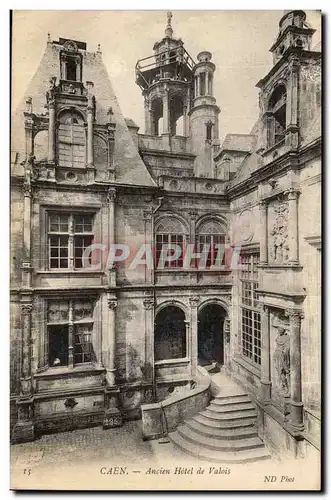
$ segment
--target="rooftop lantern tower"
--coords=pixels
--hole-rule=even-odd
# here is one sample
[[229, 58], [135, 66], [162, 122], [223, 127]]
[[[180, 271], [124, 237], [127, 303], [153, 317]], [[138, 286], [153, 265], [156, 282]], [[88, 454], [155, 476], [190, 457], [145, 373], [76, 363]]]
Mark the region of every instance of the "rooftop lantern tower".
[[[165, 135], [181, 135], [187, 137], [189, 133], [189, 121], [188, 116], [193, 88], [193, 70], [195, 62], [185, 49], [183, 40], [173, 38], [172, 13], [168, 12], [164, 38], [153, 45], [154, 55], [139, 60], [136, 65], [136, 82], [142, 90], [145, 106], [145, 133], [152, 136]], [[183, 125], [180, 130], [179, 124]]]

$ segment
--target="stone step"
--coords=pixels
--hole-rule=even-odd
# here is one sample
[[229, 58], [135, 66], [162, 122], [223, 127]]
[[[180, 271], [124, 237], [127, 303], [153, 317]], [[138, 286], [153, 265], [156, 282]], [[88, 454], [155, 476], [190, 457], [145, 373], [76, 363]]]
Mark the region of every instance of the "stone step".
[[244, 403], [251, 402], [250, 398], [246, 395], [247, 396], [229, 397], [215, 398], [211, 400], [211, 404], [214, 404], [220, 406], [231, 404], [235, 405]]
[[253, 417], [237, 420], [223, 420], [218, 418], [214, 419], [204, 415], [203, 413], [200, 413], [192, 418], [194, 420], [211, 428], [217, 428], [221, 429], [230, 428], [238, 428], [245, 427], [254, 426], [256, 422], [256, 417], [252, 418]]
[[209, 409], [212, 411], [219, 413], [224, 413], [242, 411], [250, 410], [254, 410], [255, 408], [253, 404], [249, 401], [247, 401], [247, 402], [235, 404], [231, 403], [229, 404], [219, 405], [213, 403], [213, 402], [205, 409]]
[[256, 418], [257, 414], [256, 410], [254, 409], [238, 411], [220, 412], [215, 411], [211, 409], [208, 407], [207, 409], [199, 413], [202, 415], [208, 418], [216, 420], [238, 420], [252, 418]]
[[257, 437], [257, 430], [254, 425], [250, 425], [246, 427], [237, 427], [221, 428], [212, 426], [212, 427], [206, 425], [196, 420], [191, 419], [185, 422], [187, 426], [196, 432], [204, 436], [212, 436], [216, 439], [222, 439], [235, 440], [243, 438]]
[[204, 436], [188, 427], [187, 425], [179, 425], [176, 430], [183, 438], [192, 443], [201, 445], [209, 449], [215, 450], [226, 451], [236, 451], [248, 449], [260, 448], [264, 446], [260, 438], [256, 437], [245, 438], [234, 440], [235, 441], [206, 436]]
[[232, 402], [241, 401], [244, 397], [246, 401], [248, 398], [249, 400], [247, 393], [246, 393], [242, 391], [234, 392], [232, 393], [228, 391], [222, 391], [212, 397], [214, 402], [214, 400], [222, 402], [227, 400]]
[[238, 451], [224, 451], [208, 449], [200, 444], [195, 444], [188, 441], [184, 438], [176, 431], [169, 434], [169, 437], [173, 443], [186, 453], [207, 461], [227, 464], [228, 463], [243, 463], [269, 459], [270, 456], [264, 447]]

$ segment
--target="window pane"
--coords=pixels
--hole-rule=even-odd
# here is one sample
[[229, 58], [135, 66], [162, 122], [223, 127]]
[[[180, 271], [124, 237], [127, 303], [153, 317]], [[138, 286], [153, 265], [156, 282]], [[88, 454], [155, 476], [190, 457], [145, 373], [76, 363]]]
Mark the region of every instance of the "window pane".
[[74, 229], [75, 233], [77, 233], [92, 232], [93, 220], [93, 216], [91, 215], [75, 215], [74, 218]]
[[[83, 266], [82, 258], [85, 250], [88, 247], [93, 244], [93, 237], [94, 236], [91, 235], [87, 236], [75, 236], [74, 241], [74, 256], [75, 268], [82, 268]], [[90, 253], [89, 259], [89, 263], [91, 263], [92, 259], [92, 253]]]
[[94, 361], [94, 355], [92, 343], [92, 336], [93, 324], [86, 324], [84, 325], [75, 325], [74, 352], [74, 363], [77, 364], [90, 362]]
[[49, 366], [66, 366], [68, 363], [68, 325], [62, 325], [60, 326], [52, 326], [48, 327], [49, 345]]
[[69, 215], [67, 214], [50, 214], [49, 217], [49, 231], [52, 232], [68, 232], [69, 222]]

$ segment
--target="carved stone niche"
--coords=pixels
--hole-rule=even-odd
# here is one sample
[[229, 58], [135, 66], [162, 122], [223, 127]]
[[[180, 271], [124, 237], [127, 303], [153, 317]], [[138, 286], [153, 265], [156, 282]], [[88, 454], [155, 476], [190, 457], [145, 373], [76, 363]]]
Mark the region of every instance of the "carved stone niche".
[[268, 260], [270, 264], [285, 264], [289, 261], [288, 222], [289, 209], [288, 202], [282, 195], [276, 199], [270, 202], [268, 210]]
[[285, 314], [285, 310], [271, 309], [271, 326], [270, 331], [271, 365], [272, 399], [275, 404], [284, 414], [288, 414], [288, 399], [290, 396], [291, 372], [290, 351], [290, 338], [289, 321]]

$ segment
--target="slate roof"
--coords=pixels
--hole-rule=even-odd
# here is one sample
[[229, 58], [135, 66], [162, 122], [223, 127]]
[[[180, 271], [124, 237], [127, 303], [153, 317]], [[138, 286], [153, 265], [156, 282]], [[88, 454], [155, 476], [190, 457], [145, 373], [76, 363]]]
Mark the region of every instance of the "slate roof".
[[[143, 162], [133, 141], [125, 119], [122, 113], [100, 53], [91, 53], [82, 51], [83, 57], [83, 82], [90, 81], [94, 82], [94, 91], [96, 98], [96, 122], [103, 124], [108, 123], [107, 110], [111, 107], [113, 111], [112, 119], [116, 124], [114, 155], [115, 173], [115, 183], [145, 186], [152, 186], [156, 185]], [[48, 42], [37, 70], [30, 82], [22, 100], [12, 117], [12, 150], [24, 155], [25, 145], [24, 115], [26, 97], [33, 97], [33, 113], [45, 113], [45, 94], [49, 87], [49, 81], [52, 76], [57, 76], [57, 84], [60, 77], [59, 51], [63, 47]]]

